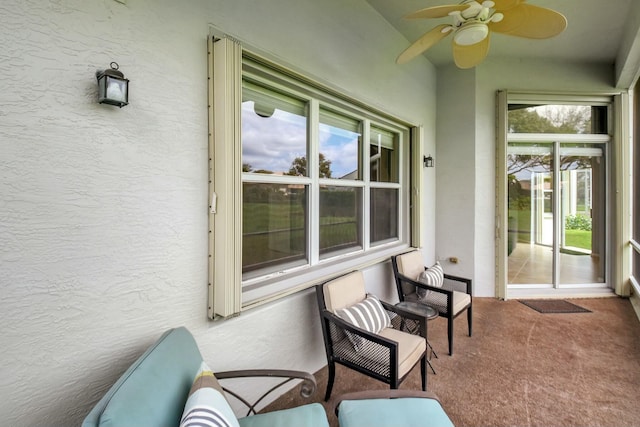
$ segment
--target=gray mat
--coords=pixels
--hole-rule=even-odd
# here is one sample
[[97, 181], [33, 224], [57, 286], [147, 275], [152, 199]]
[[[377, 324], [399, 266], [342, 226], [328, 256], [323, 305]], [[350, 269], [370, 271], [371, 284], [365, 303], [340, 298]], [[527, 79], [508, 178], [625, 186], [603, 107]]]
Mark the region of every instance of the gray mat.
[[591, 311], [565, 300], [557, 300], [518, 300], [523, 304], [541, 313], [580, 313], [591, 312]]

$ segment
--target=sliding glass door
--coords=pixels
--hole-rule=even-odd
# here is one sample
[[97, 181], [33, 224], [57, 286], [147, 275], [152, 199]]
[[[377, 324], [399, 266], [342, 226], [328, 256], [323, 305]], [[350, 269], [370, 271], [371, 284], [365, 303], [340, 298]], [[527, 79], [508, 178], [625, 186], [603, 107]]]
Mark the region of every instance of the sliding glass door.
[[608, 202], [607, 187], [608, 176], [607, 167], [609, 136], [606, 132], [606, 110], [599, 106], [567, 105], [509, 105], [506, 159], [507, 235], [507, 289], [534, 289], [589, 288], [606, 286], [606, 257], [608, 226], [606, 219]]
[[509, 142], [507, 153], [508, 193], [508, 279], [510, 284], [560, 287], [566, 285], [604, 283], [606, 228], [606, 193], [605, 143], [526, 142]]

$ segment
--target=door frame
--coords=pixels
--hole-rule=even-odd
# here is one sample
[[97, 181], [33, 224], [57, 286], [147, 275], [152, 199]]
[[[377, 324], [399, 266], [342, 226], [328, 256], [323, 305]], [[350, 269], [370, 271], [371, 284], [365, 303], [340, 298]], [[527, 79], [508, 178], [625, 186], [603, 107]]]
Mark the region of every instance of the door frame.
[[[622, 278], [630, 276], [630, 262], [626, 261], [623, 244], [625, 232], [630, 230], [631, 216], [629, 203], [630, 181], [630, 168], [622, 155], [629, 143], [628, 95], [624, 93], [574, 94], [522, 92], [498, 90], [496, 96], [496, 165], [495, 266], [496, 281], [495, 293], [496, 297], [504, 300], [524, 296], [538, 297], [569, 296], [578, 297], [601, 296], [608, 294], [629, 295], [629, 285]], [[508, 122], [507, 113], [509, 103], [568, 103], [609, 105], [609, 117], [610, 139], [608, 152], [610, 177], [608, 181], [607, 190], [611, 196], [607, 207], [611, 220], [611, 224], [607, 238], [607, 246], [612, 249], [607, 251], [606, 274], [608, 286], [603, 288], [550, 288], [547, 293], [542, 289], [532, 289], [528, 292], [521, 293], [508, 290], [508, 213], [506, 172], [508, 137]], [[595, 135], [584, 135], [590, 138], [599, 136]]]

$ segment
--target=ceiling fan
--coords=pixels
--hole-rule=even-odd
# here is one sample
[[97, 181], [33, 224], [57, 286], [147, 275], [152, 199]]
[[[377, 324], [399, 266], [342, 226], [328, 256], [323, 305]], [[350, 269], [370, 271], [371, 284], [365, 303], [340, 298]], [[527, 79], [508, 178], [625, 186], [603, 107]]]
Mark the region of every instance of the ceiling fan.
[[567, 21], [564, 15], [553, 10], [528, 4], [523, 0], [488, 0], [480, 2], [473, 0], [464, 0], [461, 4], [437, 6], [422, 9], [407, 15], [405, 19], [418, 19], [441, 18], [451, 16], [453, 23], [438, 25], [425, 34], [399, 55], [396, 61], [399, 64], [405, 63], [422, 53], [450, 34], [453, 34], [453, 55], [455, 64], [460, 68], [472, 68], [483, 61], [489, 50], [491, 32], [533, 39], [545, 39], [559, 34], [567, 27]]

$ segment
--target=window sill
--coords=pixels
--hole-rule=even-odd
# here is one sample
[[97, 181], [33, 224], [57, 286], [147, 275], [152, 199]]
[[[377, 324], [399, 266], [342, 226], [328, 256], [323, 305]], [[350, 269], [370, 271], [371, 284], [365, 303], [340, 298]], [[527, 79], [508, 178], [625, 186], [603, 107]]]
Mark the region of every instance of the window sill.
[[327, 260], [316, 266], [312, 267], [306, 266], [293, 271], [271, 274], [268, 278], [261, 280], [253, 280], [247, 283], [243, 283], [243, 296], [242, 311], [246, 310], [300, 291], [311, 287], [344, 273], [354, 270], [389, 261], [392, 256], [407, 250], [410, 245], [400, 242], [394, 242], [369, 250], [366, 254], [361, 252], [342, 256]]

